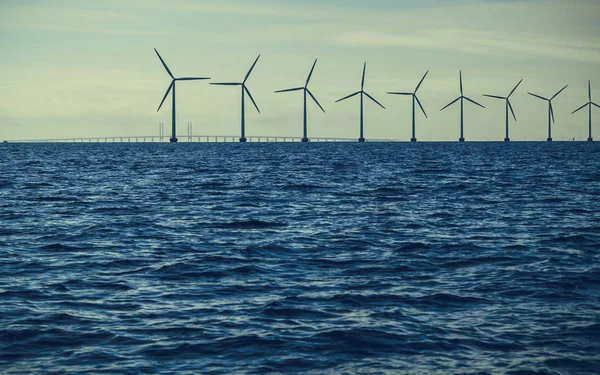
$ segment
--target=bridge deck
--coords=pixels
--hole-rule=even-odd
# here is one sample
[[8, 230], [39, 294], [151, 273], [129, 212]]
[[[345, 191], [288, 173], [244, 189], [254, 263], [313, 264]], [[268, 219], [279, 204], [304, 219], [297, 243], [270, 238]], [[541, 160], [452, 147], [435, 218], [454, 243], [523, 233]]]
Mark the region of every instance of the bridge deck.
[[[71, 143], [75, 142], [84, 143], [144, 143], [169, 143], [169, 137], [163, 136], [150, 136], [129, 136], [107, 137], [89, 137], [67, 138], [31, 139], [7, 140], [7, 142], [18, 143], [34, 142], [43, 143]], [[183, 136], [178, 136], [178, 142], [185, 143], [209, 142], [212, 143], [232, 143], [239, 142], [239, 136], [207, 135], [196, 135], [190, 136], [187, 135]], [[302, 137], [279, 136], [247, 136], [247, 142], [301, 142]], [[357, 142], [356, 138], [310, 137], [310, 142]], [[387, 139], [367, 139], [368, 142], [399, 142], [399, 140]]]

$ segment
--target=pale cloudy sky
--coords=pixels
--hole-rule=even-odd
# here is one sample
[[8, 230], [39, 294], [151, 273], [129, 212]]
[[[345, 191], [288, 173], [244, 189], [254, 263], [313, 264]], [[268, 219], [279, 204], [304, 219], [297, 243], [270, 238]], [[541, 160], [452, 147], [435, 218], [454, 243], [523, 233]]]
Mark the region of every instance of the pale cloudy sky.
[[[259, 114], [247, 106], [247, 135], [302, 136], [302, 93], [273, 94], [275, 90], [303, 85], [314, 58], [320, 58], [311, 82], [311, 90], [328, 112], [323, 115], [316, 105], [309, 105], [309, 137], [358, 137], [358, 97], [334, 105], [334, 101], [359, 89], [363, 62], [368, 61], [365, 89], [388, 109], [384, 109], [365, 101], [365, 138], [410, 139], [410, 98], [386, 95], [386, 91], [412, 91], [426, 70], [431, 70], [418, 95], [430, 118], [417, 117], [418, 140], [457, 140], [459, 133], [459, 106], [439, 110], [459, 95], [458, 74], [462, 68], [466, 95], [488, 107], [465, 106], [465, 135], [468, 140], [501, 140], [504, 136], [504, 104], [481, 94], [507, 95], [520, 78], [525, 79], [512, 101], [519, 122], [510, 125], [512, 140], [545, 140], [547, 123], [547, 104], [526, 94], [527, 90], [548, 97], [568, 83], [569, 87], [555, 101], [556, 124], [552, 127], [554, 139], [587, 138], [587, 114], [583, 111], [571, 116], [571, 112], [587, 101], [587, 79], [591, 79], [596, 103], [600, 101], [600, 0], [534, 0], [518, 1], [446, 0], [261, 0], [251, 1], [207, 0], [114, 0], [92, 1], [66, 0], [0, 0], [0, 140], [72, 137], [156, 135], [161, 121], [169, 128], [171, 107], [168, 100], [159, 113], [155, 112], [171, 80], [152, 49], [156, 47], [176, 76], [209, 76], [215, 81], [240, 81], [259, 52], [262, 56], [247, 84], [263, 113]], [[239, 91], [235, 88], [210, 86], [207, 81], [177, 83], [178, 134], [185, 134], [187, 121], [192, 121], [197, 135], [239, 135]], [[595, 109], [595, 133], [600, 140], [600, 109]]]

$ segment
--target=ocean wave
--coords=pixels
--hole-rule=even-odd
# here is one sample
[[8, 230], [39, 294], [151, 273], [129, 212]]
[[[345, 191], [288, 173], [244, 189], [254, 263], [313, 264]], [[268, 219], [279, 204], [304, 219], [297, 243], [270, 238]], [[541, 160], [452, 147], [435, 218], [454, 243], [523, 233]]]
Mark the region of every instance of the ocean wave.
[[597, 171], [588, 166], [600, 163], [599, 143], [557, 142], [551, 143], [370, 143], [360, 144], [209, 144], [26, 144], [5, 148], [0, 195], [0, 372], [14, 374], [47, 373], [312, 373], [509, 373], [534, 374], [593, 373], [597, 365], [600, 298]]
[[268, 229], [275, 228], [284, 227], [288, 225], [286, 223], [276, 222], [269, 222], [257, 220], [249, 220], [245, 221], [235, 221], [224, 223], [211, 225], [215, 228], [222, 229], [228, 229], [251, 230]]

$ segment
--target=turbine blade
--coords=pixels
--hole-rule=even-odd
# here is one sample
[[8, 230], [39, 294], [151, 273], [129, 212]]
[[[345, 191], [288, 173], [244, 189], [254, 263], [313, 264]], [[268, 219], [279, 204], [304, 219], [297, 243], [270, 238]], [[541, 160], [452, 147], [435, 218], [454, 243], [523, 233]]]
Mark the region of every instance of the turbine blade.
[[315, 60], [309, 74], [305, 84], [305, 87], [307, 87], [311, 78], [312, 75], [317, 62], [317, 59], [315, 59]]
[[293, 88], [281, 90], [275, 91], [275, 93], [280, 93], [285, 92], [296, 91], [306, 89], [303, 87], [296, 87], [298, 88]]
[[415, 98], [418, 104], [426, 118], [428, 118], [428, 117], [421, 103], [416, 95], [415, 94]]
[[260, 111], [250, 92], [245, 85], [242, 85], [243, 89], [249, 97], [254, 105], [258, 113], [259, 112], [260, 114]]
[[174, 81], [172, 81], [168, 88], [168, 89], [165, 94], [157, 110], [157, 112], [159, 111], [168, 95], [170, 92], [174, 84]]
[[456, 102], [460, 99], [462, 98], [460, 97], [457, 98], [453, 101], [451, 102], [441, 109], [439, 110], [441, 111], [445, 109], [450, 106]]
[[507, 98], [511, 98], [510, 97], [516, 90], [521, 83], [522, 83], [523, 79], [522, 78], [519, 82], [513, 89], [510, 93]]
[[365, 77], [366, 69], [366, 61], [364, 64], [362, 77], [361, 86], [361, 90], [365, 89], [364, 88]]
[[599, 108], [600, 108], [600, 105], [597, 104], [592, 102], [591, 104]]
[[387, 94], [400, 95], [404, 95], [408, 96], [413, 95], [413, 93], [401, 92], [387, 92]]
[[567, 85], [564, 87], [553, 96], [550, 100], [552, 100], [556, 97], [564, 90], [569, 86]]
[[504, 97], [498, 96], [493, 95], [483, 94], [483, 96], [489, 97], [491, 98], [502, 99], [504, 100], [508, 98]]
[[249, 77], [255, 66], [260, 57], [260, 55], [258, 55], [258, 56], [252, 65], [245, 77], [243, 81], [243, 83], [245, 83]]
[[175, 80], [179, 81], [183, 81], [200, 80], [208, 80], [211, 78], [205, 77], [183, 77], [181, 78], [176, 78]]
[[573, 114], [584, 108], [589, 105], [593, 103], [588, 102], [588, 103], [585, 104], [580, 107], [571, 113]]
[[592, 98], [591, 100], [591, 82], [592, 81], [588, 80], [588, 94], [589, 100], [591, 103]]
[[539, 95], [528, 92], [528, 94], [543, 100], [549, 101], [547, 100], [550, 100], [544, 97], [540, 96]]
[[175, 78], [162, 58], [156, 49], [154, 47], [154, 49], [160, 60], [167, 72], [170, 76], [172, 79], [176, 79]]
[[340, 99], [336, 101], [336, 103], [347, 99], [356, 95], [360, 93], [360, 91], [358, 91], [354, 93]]
[[468, 100], [470, 102], [483, 108], [485, 108], [484, 106], [467, 97], [464, 97], [464, 99]]
[[516, 116], [513, 109], [511, 104], [509, 100], [507, 98], [507, 102], [510, 110], [512, 114], [515, 121], [517, 121]]
[[376, 100], [370, 95], [366, 92], [364, 92], [364, 94], [377, 104], [384, 109], [386, 108]]
[[242, 83], [230, 82], [222, 82], [216, 83], [212, 82], [209, 84], [214, 85], [218, 85], [233, 86], [237, 86], [242, 85]]
[[460, 91], [462, 97], [463, 94], [463, 88], [462, 75], [462, 71], [460, 71]]
[[307, 91], [310, 96], [321, 109], [325, 114], [325, 110], [323, 108], [312, 93], [307, 88]]
[[416, 93], [420, 87], [423, 82], [429, 71], [427, 71], [420, 81], [415, 90], [414, 89], [414, 94], [416, 94]]
[[555, 123], [555, 119], [553, 111], [553, 107], [551, 102], [549, 102], [550, 109], [551, 119], [552, 117], [552, 122]]

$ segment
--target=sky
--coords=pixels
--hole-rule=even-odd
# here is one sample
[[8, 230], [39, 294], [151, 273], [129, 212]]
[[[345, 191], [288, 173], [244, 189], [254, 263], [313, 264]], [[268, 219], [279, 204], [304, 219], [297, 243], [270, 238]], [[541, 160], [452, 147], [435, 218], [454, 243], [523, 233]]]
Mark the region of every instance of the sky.
[[[418, 94], [429, 118], [417, 113], [417, 139], [425, 141], [457, 140], [459, 136], [460, 106], [439, 110], [459, 95], [459, 69], [463, 72], [465, 95], [484, 105], [486, 109], [465, 103], [465, 139], [470, 140], [502, 140], [504, 136], [504, 103], [481, 94], [506, 96], [520, 79], [525, 79], [511, 99], [518, 121], [511, 123], [511, 140], [545, 140], [547, 133], [547, 103], [528, 95], [528, 91], [547, 97], [569, 85], [553, 102], [556, 118], [552, 133], [555, 140], [587, 139], [587, 110], [571, 115], [572, 111], [587, 102], [587, 79], [591, 79], [593, 101], [600, 102], [600, 1], [594, 0], [301, 0], [243, 0], [110, 0], [96, 1], [62, 0], [0, 0], [0, 140], [158, 135], [160, 121], [169, 133], [172, 113], [169, 98], [158, 113], [157, 108], [171, 81], [153, 50], [157, 49], [175, 76], [211, 77], [213, 81], [241, 81], [255, 58], [262, 55], [247, 84], [262, 113], [257, 113], [251, 105], [246, 108], [246, 136], [302, 136], [302, 92], [274, 94], [275, 90], [303, 86], [314, 59], [319, 58], [309, 87], [327, 112], [308, 102], [308, 137], [358, 138], [359, 126], [359, 97], [334, 104], [337, 99], [359, 90], [363, 64], [367, 62], [365, 90], [385, 106], [385, 110], [367, 100], [365, 104], [365, 138], [408, 140], [411, 136], [411, 98], [385, 94], [389, 91], [412, 91], [425, 72], [430, 71]], [[192, 122], [195, 135], [240, 135], [240, 94], [238, 88], [209, 85], [207, 80], [177, 83], [177, 118], [180, 137], [187, 133], [187, 122]], [[600, 109], [594, 108], [594, 137], [600, 140]]]

